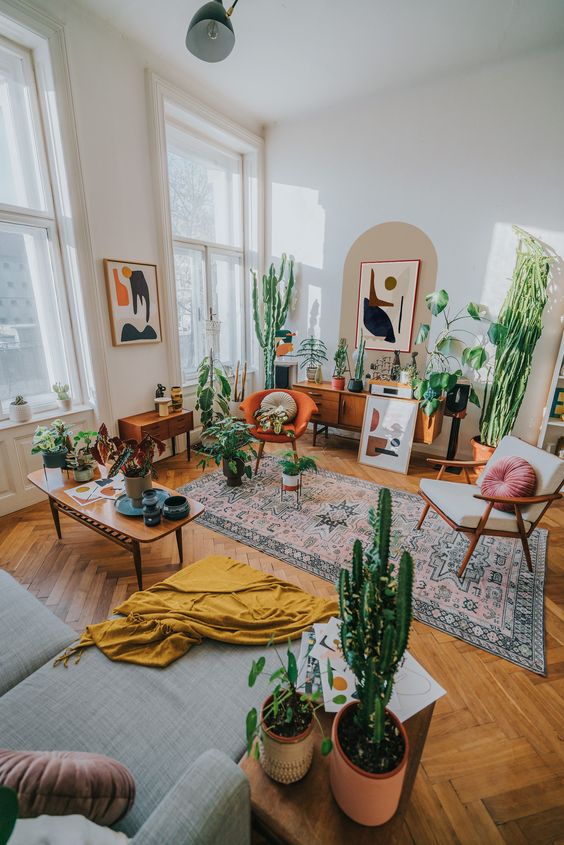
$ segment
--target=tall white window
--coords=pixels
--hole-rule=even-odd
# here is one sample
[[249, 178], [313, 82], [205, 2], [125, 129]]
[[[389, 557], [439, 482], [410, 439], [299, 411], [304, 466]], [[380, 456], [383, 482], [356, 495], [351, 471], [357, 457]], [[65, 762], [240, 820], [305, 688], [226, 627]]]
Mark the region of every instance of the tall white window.
[[22, 394], [37, 410], [55, 405], [51, 385], [56, 381], [71, 383], [75, 400], [81, 397], [64, 283], [50, 174], [31, 51], [0, 36], [0, 418], [7, 415], [9, 402], [18, 394]]
[[248, 157], [244, 153], [194, 131], [177, 117], [181, 110], [175, 109], [175, 115], [166, 114], [166, 147], [168, 184], [176, 292], [176, 309], [182, 384], [186, 384], [193, 378], [201, 360], [208, 351], [206, 347], [205, 322], [211, 315], [221, 323], [219, 356], [223, 364], [234, 367], [236, 362], [251, 358], [251, 344], [249, 338], [249, 266], [253, 245], [256, 250], [256, 210], [252, 205], [256, 205], [256, 176], [250, 186]]

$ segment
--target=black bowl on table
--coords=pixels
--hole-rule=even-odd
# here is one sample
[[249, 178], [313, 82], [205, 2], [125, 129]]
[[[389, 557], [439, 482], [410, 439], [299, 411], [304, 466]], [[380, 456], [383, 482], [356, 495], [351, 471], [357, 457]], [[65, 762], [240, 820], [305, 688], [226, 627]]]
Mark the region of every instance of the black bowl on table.
[[165, 518], [169, 520], [177, 520], [185, 518], [189, 514], [190, 510], [189, 504], [187, 498], [182, 495], [177, 495], [166, 498], [163, 504], [162, 513]]

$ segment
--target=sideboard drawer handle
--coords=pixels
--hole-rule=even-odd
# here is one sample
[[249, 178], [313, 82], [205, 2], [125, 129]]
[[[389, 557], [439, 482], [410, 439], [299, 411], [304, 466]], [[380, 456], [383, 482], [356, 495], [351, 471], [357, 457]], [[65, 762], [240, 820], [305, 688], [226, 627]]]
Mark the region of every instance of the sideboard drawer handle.
[[308, 391], [308, 395], [313, 396], [320, 396], [323, 395], [319, 392], [312, 391]]

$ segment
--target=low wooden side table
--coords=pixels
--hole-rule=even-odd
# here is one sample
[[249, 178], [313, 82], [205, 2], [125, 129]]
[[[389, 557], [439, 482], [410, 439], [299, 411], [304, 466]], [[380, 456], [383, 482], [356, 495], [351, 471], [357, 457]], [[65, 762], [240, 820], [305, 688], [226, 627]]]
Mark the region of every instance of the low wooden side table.
[[176, 436], [186, 433], [187, 441], [187, 457], [189, 461], [191, 456], [190, 432], [194, 429], [193, 411], [183, 410], [169, 413], [166, 417], [161, 417], [157, 411], [150, 411], [118, 419], [119, 436], [123, 439], [134, 439], [140, 441], [148, 434], [161, 441], [172, 439], [172, 453], [176, 456]]
[[[434, 702], [405, 722], [410, 744], [410, 756], [398, 812], [390, 822], [378, 827], [366, 827], [352, 821], [339, 808], [332, 796], [329, 780], [329, 756], [323, 757], [320, 751], [321, 738], [317, 735], [312, 766], [307, 775], [299, 782], [289, 785], [278, 784], [267, 776], [259, 762], [245, 756], [239, 763], [250, 781], [253, 822], [254, 829], [276, 845], [377, 845], [390, 845], [411, 840], [401, 835], [404, 828], [404, 815], [419, 766], [424, 745], [434, 709]], [[330, 735], [333, 715], [319, 712], [320, 720], [326, 735]]]

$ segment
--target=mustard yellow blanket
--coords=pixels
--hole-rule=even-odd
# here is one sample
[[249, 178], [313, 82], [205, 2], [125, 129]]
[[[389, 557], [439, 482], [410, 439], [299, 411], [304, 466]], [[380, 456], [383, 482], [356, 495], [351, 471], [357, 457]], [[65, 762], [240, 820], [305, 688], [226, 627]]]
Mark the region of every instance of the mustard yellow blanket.
[[106, 621], [88, 626], [77, 645], [69, 649], [54, 662], [66, 665], [74, 654], [79, 662], [83, 649], [95, 644], [109, 659], [155, 667], [165, 667], [207, 637], [229, 643], [246, 644], [267, 643], [273, 635], [274, 643], [295, 638], [315, 622], [325, 621], [339, 612], [337, 602], [310, 595], [295, 586], [225, 556], [208, 556], [148, 589], [135, 593], [113, 611], [126, 617]]

